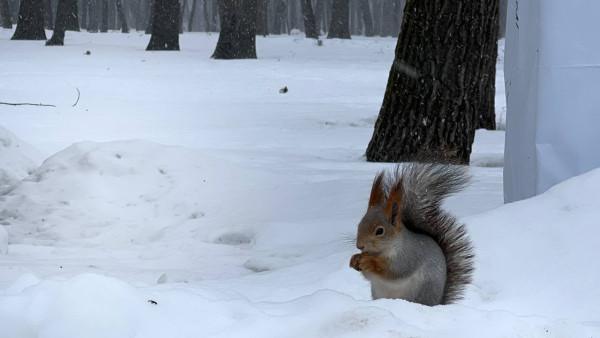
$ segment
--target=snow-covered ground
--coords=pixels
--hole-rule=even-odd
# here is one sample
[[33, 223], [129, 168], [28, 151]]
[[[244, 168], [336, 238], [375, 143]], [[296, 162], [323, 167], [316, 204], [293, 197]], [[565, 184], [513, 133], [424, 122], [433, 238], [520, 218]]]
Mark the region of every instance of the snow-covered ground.
[[[0, 29], [0, 101], [54, 104], [58, 107], [0, 106], [0, 243], [0, 332], [2, 337], [291, 337], [338, 336], [361, 337], [412, 336], [483, 337], [496, 336], [591, 337], [600, 335], [600, 249], [598, 245], [600, 205], [594, 194], [600, 189], [600, 170], [570, 180], [534, 199], [502, 207], [503, 132], [478, 131], [472, 159], [473, 185], [445, 203], [469, 228], [477, 249], [477, 272], [463, 302], [450, 306], [427, 307], [398, 300], [370, 300], [369, 284], [347, 264], [356, 249], [349, 239], [365, 209], [374, 172], [393, 165], [368, 163], [363, 158], [383, 96], [396, 39], [356, 37], [349, 41], [325, 40], [323, 46], [299, 36], [257, 38], [258, 60], [222, 61], [210, 60], [218, 35], [182, 34], [180, 52], [144, 52], [149, 36], [137, 33], [88, 34], [67, 32], [66, 47], [44, 47], [42, 42], [9, 41], [12, 32]], [[500, 116], [505, 105], [500, 55], [496, 109]], [[286, 85], [289, 93], [278, 93]]]

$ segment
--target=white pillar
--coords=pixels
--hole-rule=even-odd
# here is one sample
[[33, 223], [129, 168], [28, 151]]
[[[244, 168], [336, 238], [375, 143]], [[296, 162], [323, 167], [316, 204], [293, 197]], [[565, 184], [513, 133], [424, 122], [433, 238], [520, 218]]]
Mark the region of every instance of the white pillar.
[[528, 0], [509, 0], [507, 18], [507, 32], [505, 50], [505, 73], [507, 104], [507, 122], [504, 175], [504, 189], [505, 203], [530, 197], [543, 192], [557, 183], [600, 166], [600, 19], [600, 1]]

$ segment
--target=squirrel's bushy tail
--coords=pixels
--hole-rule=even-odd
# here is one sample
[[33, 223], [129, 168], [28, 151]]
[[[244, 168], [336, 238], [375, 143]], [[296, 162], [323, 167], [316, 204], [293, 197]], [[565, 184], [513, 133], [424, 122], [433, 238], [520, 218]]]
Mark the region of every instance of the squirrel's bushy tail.
[[446, 282], [442, 304], [447, 304], [461, 299], [465, 286], [471, 282], [474, 265], [473, 247], [467, 235], [465, 226], [457, 222], [455, 217], [441, 209], [441, 204], [444, 198], [465, 188], [469, 184], [470, 176], [467, 167], [432, 163], [409, 163], [397, 168], [393, 184], [402, 184], [403, 190], [403, 223], [410, 229], [428, 234], [435, 239], [440, 246], [445, 256], [447, 268]]

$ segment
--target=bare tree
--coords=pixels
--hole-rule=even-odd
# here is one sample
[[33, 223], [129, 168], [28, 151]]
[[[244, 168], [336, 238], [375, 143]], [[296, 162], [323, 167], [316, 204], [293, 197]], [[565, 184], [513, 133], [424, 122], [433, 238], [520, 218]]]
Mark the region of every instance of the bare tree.
[[122, 33], [129, 33], [129, 30], [126, 17], [123, 9], [122, 2], [121, 0], [117, 0], [116, 3], [117, 11], [120, 23], [121, 23], [121, 29]]
[[180, 5], [179, 0], [154, 0], [154, 19], [152, 23], [152, 35], [146, 50], [150, 51], [165, 50], [179, 50], [179, 17]]
[[68, 17], [72, 15], [71, 11], [73, 6], [77, 7], [77, 0], [58, 0], [56, 17], [54, 29], [52, 37], [46, 42], [46, 46], [63, 46], [64, 44], [65, 31], [67, 26], [67, 22], [71, 19]]
[[44, 0], [22, 0], [20, 4], [17, 26], [11, 40], [46, 40], [46, 37], [44, 29]]
[[349, 24], [349, 0], [333, 0], [332, 9], [331, 20], [328, 34], [327, 38], [329, 39], [333, 38], [346, 39], [350, 39]]
[[237, 59], [256, 58], [256, 5], [256, 0], [218, 0], [219, 15], [221, 24], [221, 29], [217, 45], [212, 57], [216, 59]]
[[308, 38], [319, 39], [319, 34], [316, 26], [316, 22], [312, 6], [311, 0], [301, 0], [301, 4], [306, 37]]
[[4, 28], [11, 29], [12, 27], [12, 23], [8, 1], [9, 0], [0, 0], [0, 18], [2, 21], [2, 27]]
[[395, 59], [391, 69], [384, 99], [366, 155], [369, 161], [399, 162], [408, 161], [429, 154], [454, 162], [468, 164], [479, 112], [493, 108], [495, 77], [498, 21], [498, 0], [458, 0], [450, 2], [443, 0], [428, 1], [409, 0], [406, 5], [402, 27], [396, 48]]

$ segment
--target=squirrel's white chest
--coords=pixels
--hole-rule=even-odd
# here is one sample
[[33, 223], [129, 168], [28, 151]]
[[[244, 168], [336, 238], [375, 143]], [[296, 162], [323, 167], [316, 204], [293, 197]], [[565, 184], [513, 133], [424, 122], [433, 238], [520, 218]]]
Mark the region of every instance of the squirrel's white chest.
[[396, 299], [398, 298], [413, 302], [419, 291], [419, 289], [423, 278], [418, 271], [405, 278], [392, 280], [384, 279], [376, 275], [367, 273], [365, 276], [371, 283], [372, 295], [373, 299], [386, 298]]

